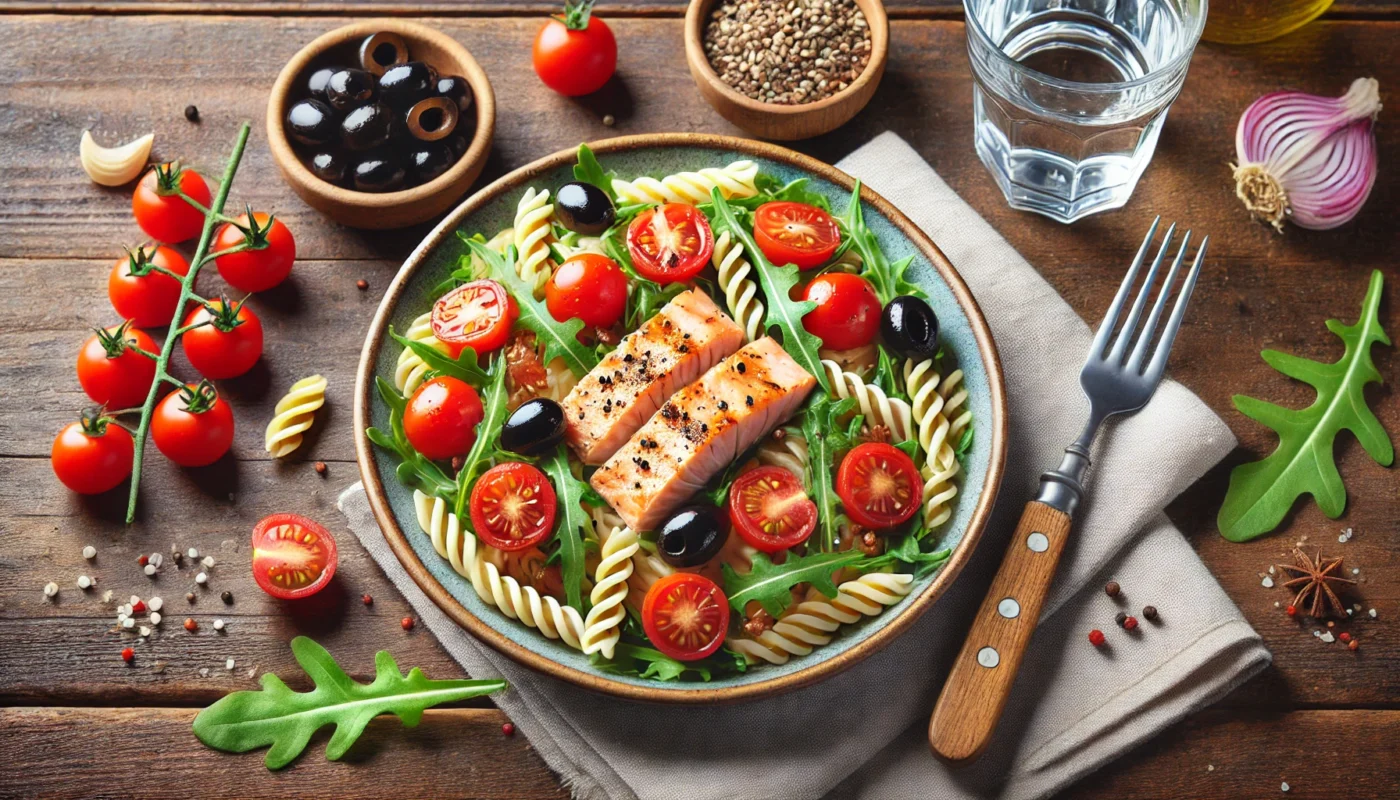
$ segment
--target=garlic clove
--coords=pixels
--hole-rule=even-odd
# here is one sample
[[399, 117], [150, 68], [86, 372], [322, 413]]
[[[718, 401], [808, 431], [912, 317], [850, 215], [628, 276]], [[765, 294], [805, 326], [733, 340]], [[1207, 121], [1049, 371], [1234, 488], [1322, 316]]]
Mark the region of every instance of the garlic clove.
[[137, 178], [145, 167], [152, 148], [154, 137], [153, 132], [125, 144], [107, 149], [97, 144], [89, 131], [85, 131], [80, 142], [80, 157], [83, 168], [93, 181], [103, 186], [121, 186]]

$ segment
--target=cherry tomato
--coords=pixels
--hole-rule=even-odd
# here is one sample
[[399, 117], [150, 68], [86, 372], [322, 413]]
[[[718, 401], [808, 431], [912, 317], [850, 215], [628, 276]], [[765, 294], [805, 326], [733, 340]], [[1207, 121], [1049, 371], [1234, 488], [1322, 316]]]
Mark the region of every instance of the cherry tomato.
[[446, 345], [455, 359], [467, 347], [471, 347], [480, 356], [502, 347], [507, 339], [512, 325], [518, 314], [518, 307], [502, 285], [492, 280], [476, 280], [456, 288], [437, 300], [431, 312], [431, 324], [435, 337]]
[[252, 567], [255, 581], [262, 590], [273, 597], [286, 600], [300, 599], [315, 594], [327, 585], [335, 573], [338, 559], [335, 540], [325, 528], [314, 521], [296, 514], [280, 513], [266, 517], [256, 524], [252, 537]]
[[182, 276], [189, 272], [189, 264], [180, 253], [166, 246], [157, 246], [152, 248], [138, 248], [127, 257], [116, 262], [108, 277], [109, 298], [114, 308], [122, 318], [132, 320], [134, 325], [142, 327], [167, 327], [174, 317], [181, 289], [181, 282], [152, 268], [159, 267]]
[[628, 284], [626, 275], [618, 264], [606, 256], [585, 252], [568, 259], [554, 271], [545, 287], [545, 301], [550, 314], [557, 320], [581, 319], [586, 325], [609, 329], [621, 319], [627, 299]]
[[846, 455], [838, 471], [836, 489], [847, 514], [856, 524], [875, 529], [891, 528], [910, 519], [919, 508], [922, 500], [922, 480], [915, 464], [907, 454], [890, 444], [871, 442], [857, 446]]
[[223, 299], [216, 299], [194, 310], [184, 319], [184, 326], [208, 322], [200, 327], [189, 330], [182, 336], [181, 342], [190, 364], [204, 376], [211, 379], [228, 379], [244, 374], [257, 362], [262, 353], [264, 336], [261, 322], [244, 303], [230, 303]]
[[764, 552], [773, 553], [796, 546], [807, 539], [815, 528], [817, 520], [817, 507], [807, 495], [800, 480], [788, 470], [767, 465], [742, 474], [732, 484], [729, 495], [729, 512], [732, 523], [746, 543]]
[[236, 220], [237, 224], [226, 224], [218, 231], [212, 247], [215, 251], [228, 249], [247, 243], [252, 249], [219, 257], [214, 261], [220, 275], [229, 285], [242, 292], [258, 292], [270, 289], [281, 283], [291, 272], [296, 256], [295, 240], [290, 231], [282, 222], [264, 213], [253, 213], [252, 224], [246, 214]]
[[776, 265], [795, 264], [801, 270], [809, 270], [827, 262], [839, 246], [841, 239], [839, 228], [833, 218], [821, 208], [799, 202], [782, 201], [765, 203], [754, 212], [754, 240], [769, 260]]
[[133, 212], [138, 224], [147, 235], [159, 242], [180, 243], [201, 234], [206, 217], [174, 192], [179, 190], [208, 209], [211, 202], [211, 193], [203, 178], [194, 170], [182, 168], [176, 164], [166, 164], [155, 167], [142, 178], [133, 196]]
[[557, 499], [553, 488], [544, 473], [532, 465], [521, 462], [506, 462], [491, 468], [477, 480], [470, 497], [470, 515], [475, 532], [485, 543], [502, 551], [517, 551], [532, 547], [547, 539], [552, 534], [557, 508]]
[[871, 344], [878, 332], [881, 320], [881, 305], [873, 286], [864, 278], [850, 273], [830, 272], [817, 277], [808, 284], [802, 299], [815, 302], [817, 306], [803, 318], [803, 324], [807, 331], [821, 338], [825, 347], [838, 350], [847, 350]]
[[156, 361], [130, 349], [135, 346], [149, 353], [158, 353], [160, 348], [150, 336], [141, 330], [125, 324], [100, 331], [86, 341], [80, 351], [77, 360], [77, 371], [80, 384], [86, 393], [94, 402], [114, 410], [138, 406], [144, 403], [155, 377]]
[[565, 21], [552, 18], [539, 30], [533, 45], [533, 66], [538, 76], [549, 88], [567, 96], [579, 96], [593, 93], [602, 87], [614, 73], [617, 59], [617, 45], [612, 31], [601, 19], [591, 15], [580, 15], [567, 8]]
[[712, 231], [704, 215], [695, 206], [679, 203], [670, 203], [642, 212], [635, 217], [628, 229], [627, 245], [637, 271], [645, 277], [662, 284], [686, 281], [698, 274], [710, 261], [714, 244]]
[[450, 376], [439, 376], [423, 383], [408, 401], [403, 420], [405, 433], [411, 445], [426, 457], [437, 461], [468, 453], [476, 440], [476, 429], [484, 417], [484, 409], [477, 391], [464, 381]]
[[234, 439], [234, 418], [230, 408], [208, 381], [203, 381], [199, 384], [190, 384], [168, 395], [156, 406], [151, 423], [152, 438], [160, 452], [180, 466], [189, 467], [205, 466], [216, 461], [228, 451]]
[[667, 656], [682, 661], [701, 659], [717, 651], [726, 637], [730, 616], [728, 600], [718, 585], [708, 578], [694, 573], [678, 572], [658, 580], [646, 594], [642, 612], [643, 627], [652, 644]]
[[55, 438], [51, 452], [51, 464], [56, 476], [68, 489], [81, 494], [99, 494], [118, 486], [132, 472], [134, 445], [133, 438], [127, 430], [104, 418], [85, 416], [82, 421], [70, 423]]

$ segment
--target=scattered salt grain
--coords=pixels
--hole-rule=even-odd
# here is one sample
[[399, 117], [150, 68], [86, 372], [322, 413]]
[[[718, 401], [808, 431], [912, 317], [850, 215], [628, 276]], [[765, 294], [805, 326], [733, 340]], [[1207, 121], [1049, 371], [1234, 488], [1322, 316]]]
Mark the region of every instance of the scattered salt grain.
[[129, 617], [122, 620], [121, 624], [123, 628], [130, 629], [135, 627], [135, 620]]
[[235, 660], [232, 658], [228, 658], [225, 663], [225, 668], [230, 671], [234, 670], [235, 664]]
[[213, 625], [214, 629], [217, 631], [221, 631], [224, 629], [225, 625], [224, 621], [221, 619], [215, 619]]
[[153, 612], [161, 610], [163, 606], [163, 599], [159, 597], [152, 597], [147, 603], [148, 608]]
[[195, 582], [198, 584], [203, 585], [207, 583], [208, 578], [207, 573], [203, 572], [199, 572], [195, 577]]
[[1209, 772], [1213, 772], [1215, 768], [1213, 764], [1207, 766], [1207, 771]]
[[1275, 584], [1271, 577], [1265, 576], [1262, 581], [1261, 585], [1266, 588], [1272, 588]]
[[190, 547], [187, 551], [186, 555], [192, 559], [199, 559], [199, 553], [196, 548]]
[[202, 668], [198, 671], [201, 677], [208, 677], [210, 669], [206, 668]]
[[1287, 782], [1282, 782], [1279, 789], [1283, 792], [1288, 792], [1291, 787]]
[[1268, 573], [1271, 575], [1276, 574], [1275, 570], [1277, 569], [1273, 566], [1268, 567]]
[[1376, 608], [1371, 608], [1368, 610], [1368, 614], [1372, 619], [1377, 618], [1378, 614]]
[[102, 602], [106, 603], [111, 601], [113, 596], [112, 590], [106, 590], [102, 596]]
[[250, 679], [256, 677], [257, 667], [254, 667], [249, 669], [246, 676]]
[[153, 552], [148, 558], [148, 563], [153, 565], [158, 568], [163, 564], [163, 555], [158, 552]]
[[149, 620], [152, 625], [160, 625], [162, 618], [160, 613], [152, 611], [149, 616]]
[[1346, 609], [1346, 612], [1348, 616], [1353, 616], [1354, 614], [1354, 610], [1352, 609]]
[[215, 562], [214, 558], [211, 556], [205, 556], [201, 562], [205, 568], [211, 568], [214, 566]]
[[139, 629], [139, 633], [141, 637], [149, 637], [151, 633], [151, 628], [147, 626], [141, 626]]
[[1274, 607], [1277, 608], [1281, 607], [1281, 603], [1279, 601], [1275, 601], [1274, 603]]
[[143, 567], [143, 571], [146, 576], [154, 576], [157, 570], [154, 564], [148, 563]]
[[1323, 633], [1319, 630], [1314, 630], [1312, 634], [1316, 637], [1321, 637]]
[[1357, 568], [1353, 568], [1351, 571], [1353, 575], [1359, 575], [1361, 569]]
[[94, 546], [89, 545], [84, 547], [82, 551], [83, 558], [90, 560], [95, 558], [97, 552]]
[[46, 597], [51, 598], [57, 595], [59, 588], [58, 583], [50, 581], [43, 588], [43, 592]]
[[1326, 643], [1333, 643], [1336, 639], [1331, 631], [1327, 631], [1327, 632], [1320, 634], [1320, 640]]
[[88, 575], [80, 575], [77, 579], [76, 584], [81, 589], [86, 590], [92, 587], [93, 581]]

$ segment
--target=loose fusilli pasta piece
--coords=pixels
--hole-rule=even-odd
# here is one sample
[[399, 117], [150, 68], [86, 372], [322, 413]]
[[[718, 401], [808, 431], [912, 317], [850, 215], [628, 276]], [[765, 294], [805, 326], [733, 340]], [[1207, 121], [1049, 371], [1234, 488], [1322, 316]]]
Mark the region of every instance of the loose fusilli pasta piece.
[[265, 437], [265, 448], [276, 458], [284, 457], [297, 449], [303, 440], [303, 433], [311, 427], [314, 421], [314, 412], [324, 405], [327, 380], [318, 374], [302, 379], [293, 384], [287, 394], [276, 403], [274, 416], [268, 425]]
[[835, 361], [823, 360], [822, 364], [828, 376], [834, 396], [841, 401], [854, 396], [857, 402], [856, 412], [864, 416], [864, 422], [867, 427], [879, 425], [889, 429], [896, 443], [911, 438], [913, 430], [913, 414], [909, 404], [901, 399], [888, 397], [879, 386], [867, 383], [857, 374], [843, 370]]
[[[429, 371], [427, 364], [409, 348], [405, 347], [399, 354], [396, 364], [394, 379], [395, 387], [406, 397], [411, 396], [421, 384]], [[431, 324], [431, 312], [425, 312], [413, 321], [407, 331], [403, 334], [406, 339], [427, 344], [440, 351], [446, 353], [446, 347], [434, 335]]]
[[585, 620], [582, 638], [582, 648], [585, 655], [600, 651], [605, 658], [612, 658], [617, 643], [620, 639], [620, 627], [626, 616], [626, 611], [623, 605], [629, 593], [628, 580], [634, 572], [632, 557], [639, 552], [638, 537], [630, 528], [614, 528], [602, 545], [599, 563], [595, 572], [595, 581], [590, 597], [592, 605]]
[[541, 293], [552, 272], [549, 244], [553, 234], [551, 222], [554, 206], [549, 201], [549, 190], [537, 191], [531, 186], [525, 192], [518, 204], [513, 229], [513, 242], [517, 250], [516, 268], [521, 278], [533, 287], [537, 296]]
[[683, 202], [697, 205], [709, 201], [711, 189], [718, 186], [724, 199], [751, 197], [758, 193], [754, 183], [758, 173], [758, 164], [747, 160], [739, 160], [720, 168], [707, 168], [694, 172], [683, 172], [666, 176], [659, 180], [644, 176], [631, 182], [614, 178], [612, 186], [619, 203], [649, 203]]
[[750, 276], [753, 268], [744, 256], [743, 248], [734, 242], [729, 232], [725, 231], [715, 240], [712, 261], [718, 275], [718, 283], [725, 297], [727, 307], [731, 315], [745, 331], [748, 340], [752, 341], [763, 335], [764, 304], [758, 298], [758, 285]]
[[903, 371], [906, 391], [912, 399], [912, 410], [917, 424], [919, 445], [925, 457], [921, 470], [924, 481], [923, 498], [925, 527], [933, 530], [951, 517], [951, 502], [958, 490], [953, 480], [960, 468], [953, 447], [972, 418], [970, 411], [964, 407], [967, 397], [960, 370], [955, 370], [944, 377], [939, 374], [932, 359], [919, 362], [908, 360]]
[[777, 666], [786, 663], [791, 656], [806, 656], [816, 647], [826, 645], [841, 625], [854, 623], [864, 616], [874, 616], [898, 602], [912, 591], [913, 576], [900, 573], [871, 573], [840, 584], [836, 598], [828, 599], [820, 595], [790, 607], [772, 628], [753, 638], [746, 636], [731, 639], [729, 646], [746, 657], [751, 664], [762, 660]]

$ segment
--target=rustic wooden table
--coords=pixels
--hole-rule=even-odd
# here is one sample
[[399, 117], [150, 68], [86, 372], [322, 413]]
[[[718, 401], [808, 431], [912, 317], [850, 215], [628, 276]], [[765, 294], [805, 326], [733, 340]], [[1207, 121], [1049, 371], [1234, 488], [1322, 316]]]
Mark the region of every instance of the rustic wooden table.
[[[439, 678], [462, 673], [428, 633], [399, 628], [408, 608], [344, 527], [333, 500], [356, 477], [350, 420], [353, 373], [365, 328], [382, 289], [426, 227], [380, 235], [338, 228], [302, 204], [275, 173], [262, 134], [263, 103], [276, 71], [300, 45], [351, 15], [421, 15], [471, 48], [492, 79], [501, 106], [497, 142], [485, 179], [582, 140], [646, 131], [737, 132], [703, 104], [680, 57], [682, 0], [616, 0], [602, 10], [621, 42], [619, 79], [598, 97], [572, 101], [545, 90], [529, 69], [529, 42], [551, 3], [360, 0], [0, 0], [0, 341], [0, 531], [0, 795], [11, 797], [562, 797], [566, 794], [523, 736], [502, 736], [503, 715], [487, 705], [431, 711], [412, 732], [391, 718], [377, 720], [343, 763], [326, 763], [319, 744], [283, 773], [265, 772], [259, 755], [233, 756], [206, 750], [189, 731], [196, 709], [272, 670], [305, 688], [286, 643], [294, 634], [314, 635], [359, 677], [369, 673], [379, 647]], [[1386, 93], [1400, 86], [1400, 5], [1393, 0], [1348, 0], [1321, 20], [1277, 42], [1243, 49], [1202, 44], [1150, 167], [1128, 208], [1067, 227], [1008, 209], [971, 148], [971, 87], [958, 8], [946, 0], [895, 0], [888, 71], [872, 103], [852, 124], [797, 148], [831, 162], [885, 129], [901, 134], [1090, 320], [1100, 316], [1150, 214], [1182, 219], [1213, 236], [1212, 256], [1171, 371], [1230, 422], [1242, 446], [1168, 510], [1275, 655], [1273, 667], [1227, 697], [1066, 792], [1075, 798], [1275, 797], [1286, 779], [1294, 797], [1400, 797], [1400, 635], [1400, 479], [1370, 461], [1348, 435], [1336, 449], [1351, 495], [1345, 519], [1329, 522], [1310, 503], [1292, 515], [1282, 533], [1241, 546], [1220, 539], [1213, 524], [1230, 466], [1270, 450], [1273, 435], [1232, 410], [1230, 395], [1242, 392], [1302, 406], [1311, 392], [1271, 371], [1257, 356], [1267, 346], [1330, 361], [1342, 348], [1321, 324], [1328, 316], [1354, 320], [1371, 269], [1389, 273], [1382, 318], [1397, 337], [1400, 128], [1385, 115], [1380, 131], [1382, 175], [1363, 214], [1339, 232], [1278, 234], [1251, 222], [1232, 194], [1234, 121], [1251, 98], [1283, 86], [1337, 95], [1357, 76], [1375, 75]], [[254, 121], [254, 135], [230, 201], [275, 211], [297, 234], [300, 260], [289, 284], [252, 300], [268, 328], [268, 352], [252, 374], [225, 384], [239, 420], [234, 455], [207, 469], [183, 471], [150, 457], [139, 523], [121, 524], [124, 497], [79, 498], [53, 480], [47, 457], [52, 436], [85, 402], [73, 375], [73, 354], [92, 326], [114, 321], [102, 287], [120, 247], [141, 238], [129, 212], [129, 190], [100, 190], [78, 168], [77, 141], [85, 127], [116, 137], [155, 129], [159, 155], [183, 158], [216, 173], [242, 120]], [[1362, 594], [1381, 620], [1363, 627], [1360, 652], [1324, 645], [1273, 606], [1283, 595], [1260, 588], [1260, 573], [1303, 537], [1363, 568]], [[284, 509], [315, 515], [340, 537], [338, 578], [317, 603], [292, 606], [271, 601], [251, 581], [247, 535], [257, 518]], [[292, 463], [271, 463], [260, 441], [275, 399], [290, 382], [315, 371], [330, 378], [329, 404], [310, 443]], [[118, 656], [124, 638], [111, 630], [115, 604], [131, 594], [165, 596], [168, 619], [129, 667]], [[190, 568], [144, 577], [136, 558], [173, 545], [215, 555], [209, 586], [195, 589]], [[1400, 431], [1394, 351], [1377, 349], [1377, 363], [1391, 384], [1367, 392], [1393, 437]], [[51, 579], [63, 588], [52, 603], [40, 591]], [[95, 591], [76, 588], [79, 573], [97, 577]], [[186, 615], [203, 625], [196, 636], [179, 629]], [[202, 111], [198, 125], [181, 116], [191, 102]], [[1337, 544], [1342, 525], [1356, 529], [1354, 541]], [[1027, 487], [1006, 487], [1009, 502]]]

